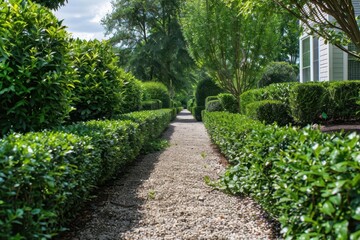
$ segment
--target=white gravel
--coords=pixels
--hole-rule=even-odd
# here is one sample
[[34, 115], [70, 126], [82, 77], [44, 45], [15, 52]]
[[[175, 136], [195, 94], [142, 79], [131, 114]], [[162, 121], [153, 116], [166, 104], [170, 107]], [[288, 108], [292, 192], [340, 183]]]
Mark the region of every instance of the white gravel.
[[219, 174], [225, 170], [219, 163], [221, 157], [212, 149], [210, 140], [202, 123], [195, 121], [188, 111], [182, 111], [164, 134], [164, 138], [169, 139], [171, 146], [164, 151], [144, 156], [131, 166], [126, 174], [115, 180], [112, 185], [107, 187], [99, 193], [100, 199], [94, 203], [84, 212], [81, 227], [72, 229], [73, 230], [62, 239], [76, 239], [80, 240], [89, 239], [109, 240], [120, 239], [142, 240], [151, 239], [269, 239], [274, 239], [274, 233], [264, 213], [254, 201], [249, 198], [234, 197], [212, 189], [204, 183], [204, 177], [208, 176], [213, 179], [217, 179]]

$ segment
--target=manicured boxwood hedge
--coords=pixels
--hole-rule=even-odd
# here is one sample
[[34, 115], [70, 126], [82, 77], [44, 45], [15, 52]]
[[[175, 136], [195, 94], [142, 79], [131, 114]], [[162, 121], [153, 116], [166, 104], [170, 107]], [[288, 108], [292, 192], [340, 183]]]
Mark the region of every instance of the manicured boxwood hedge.
[[288, 107], [285, 103], [275, 100], [262, 100], [264, 101], [259, 101], [253, 102], [251, 103], [246, 106], [247, 110], [246, 111], [248, 116], [253, 119], [258, 120], [267, 124], [270, 124], [276, 122], [278, 125], [283, 126], [290, 123], [292, 121], [291, 117], [288, 112]]
[[288, 239], [360, 239], [360, 234], [360, 136], [355, 134], [346, 135], [342, 134], [325, 134], [309, 128], [297, 129], [290, 126], [286, 127], [279, 127], [275, 125], [266, 125], [242, 115], [219, 112], [205, 112], [203, 120], [212, 138], [232, 164], [222, 176], [218, 182], [212, 183], [216, 187], [234, 194], [245, 194], [253, 197], [276, 219], [280, 221], [283, 236]]
[[109, 179], [128, 163], [134, 160], [145, 143], [159, 136], [168, 125], [172, 117], [172, 109], [162, 109], [164, 110], [136, 112], [118, 116], [119, 120], [93, 121], [72, 125], [55, 130], [35, 133], [31, 132], [24, 135], [18, 134], [12, 134], [0, 140], [0, 239], [49, 239], [61, 230], [65, 223], [74, 216], [77, 209], [89, 195], [93, 187]]

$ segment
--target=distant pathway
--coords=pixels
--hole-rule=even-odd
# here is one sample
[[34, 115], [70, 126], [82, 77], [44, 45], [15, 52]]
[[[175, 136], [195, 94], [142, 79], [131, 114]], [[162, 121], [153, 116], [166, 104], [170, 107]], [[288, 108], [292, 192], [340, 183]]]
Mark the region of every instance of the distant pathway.
[[195, 121], [188, 111], [182, 111], [164, 134], [164, 138], [169, 139], [171, 146], [164, 151], [147, 155], [138, 160], [128, 171], [125, 175], [114, 181], [112, 185], [101, 191], [99, 199], [81, 216], [83, 224], [80, 229], [75, 229], [63, 239], [94, 240], [137, 239], [141, 240], [152, 239], [262, 239], [272, 239], [273, 234], [270, 225], [257, 205], [250, 198], [241, 198], [227, 195], [219, 191], [215, 191], [204, 183], [203, 176], [209, 176], [213, 179], [217, 179], [219, 174], [225, 169], [219, 164], [220, 157], [212, 149], [210, 140], [202, 123]]

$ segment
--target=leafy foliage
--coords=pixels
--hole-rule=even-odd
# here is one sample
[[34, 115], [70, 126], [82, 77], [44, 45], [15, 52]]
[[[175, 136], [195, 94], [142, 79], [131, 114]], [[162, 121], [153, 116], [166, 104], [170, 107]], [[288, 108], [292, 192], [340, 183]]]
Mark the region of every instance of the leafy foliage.
[[204, 122], [213, 140], [232, 164], [217, 183], [213, 183], [217, 187], [232, 193], [250, 195], [255, 199], [275, 218], [279, 219], [282, 226], [282, 233], [286, 238], [305, 239], [314, 238], [325, 239], [337, 236], [341, 239], [358, 239], [360, 232], [360, 220], [358, 212], [360, 195], [360, 191], [358, 187], [360, 177], [359, 172], [360, 138], [357, 134], [343, 135], [339, 134], [331, 135], [307, 128], [303, 129], [296, 129], [290, 126], [281, 128], [276, 125], [265, 125], [239, 114], [204, 112]]
[[[134, 160], [146, 143], [155, 141], [171, 121], [172, 109], [138, 112], [117, 116], [123, 120], [91, 121], [59, 128], [55, 131], [51, 131], [36, 133], [28, 133], [24, 135], [12, 134], [0, 140], [0, 239], [50, 239], [63, 229], [62, 226], [73, 217], [80, 206], [86, 200], [94, 186], [103, 183], [119, 171], [128, 163]], [[155, 145], [164, 146], [160, 143]]]
[[[121, 112], [126, 113], [127, 113], [140, 110], [141, 106], [141, 100], [143, 96], [143, 94], [142, 83], [138, 80], [131, 74], [129, 73], [121, 72], [120, 76], [122, 83], [123, 81], [122, 92], [123, 101], [122, 105]], [[122, 71], [124, 70], [119, 70]]]
[[100, 167], [100, 152], [92, 147], [90, 137], [80, 137], [69, 134], [53, 132], [44, 132], [40, 133], [29, 133], [25, 135], [12, 134], [0, 141], [0, 177], [1, 181], [0, 194], [0, 229], [0, 239], [48, 239], [61, 229], [61, 225], [66, 221], [73, 209], [79, 206], [79, 202], [84, 201], [96, 182]]
[[145, 100], [159, 99], [162, 103], [162, 107], [167, 108], [171, 107], [170, 106], [170, 95], [167, 87], [163, 84], [159, 82], [144, 82], [142, 86], [143, 86], [144, 92], [144, 96]]
[[49, 8], [50, 9], [56, 10], [60, 8], [60, 7], [65, 5], [68, 1], [69, 0], [32, 0], [32, 2], [38, 3], [44, 6]]
[[340, 81], [336, 82], [330, 82], [328, 89], [330, 101], [328, 104], [328, 108], [327, 112], [330, 117], [336, 120], [356, 120], [360, 119], [360, 107], [357, 103], [358, 98], [359, 100], [360, 81]]
[[131, 71], [135, 77], [143, 81], [151, 81], [155, 79], [160, 82], [164, 83], [171, 91], [189, 88], [193, 80], [192, 71], [194, 67], [194, 63], [188, 53], [183, 35], [178, 22], [180, 7], [182, 0], [152, 0], [154, 1], [142, 0], [131, 1], [125, 0], [117, 0], [113, 2], [113, 11], [103, 19], [103, 24], [111, 37], [110, 40], [113, 44], [119, 47], [119, 52], [122, 57], [123, 67]]
[[206, 78], [198, 82], [196, 89], [195, 96], [196, 105], [200, 107], [205, 107], [205, 102], [207, 97], [211, 96], [215, 96], [224, 91], [218, 86], [215, 83], [211, 78]]
[[97, 40], [85, 41], [87, 40], [76, 40], [72, 41], [72, 52], [71, 57], [73, 62], [73, 66], [77, 71], [78, 80], [74, 90], [74, 97], [73, 104], [76, 109], [70, 113], [71, 121], [84, 121], [93, 119], [110, 118], [114, 115], [121, 113], [123, 100], [122, 97], [123, 84], [122, 80], [126, 77], [120, 77], [120, 75], [125, 73], [118, 68], [117, 63], [118, 59], [112, 50], [112, 46], [105, 41], [101, 42]]
[[218, 100], [212, 100], [208, 102], [207, 102], [205, 110], [210, 112], [219, 111], [223, 111], [223, 109], [220, 101]]
[[288, 110], [289, 110], [288, 106], [284, 103], [277, 100], [265, 100], [261, 101], [257, 101], [250, 103], [246, 106], [247, 110], [246, 111], [248, 116], [256, 120], [258, 120], [267, 124], [270, 124], [276, 122], [278, 125], [283, 126], [287, 124], [291, 123], [292, 120], [290, 115], [289, 114]]
[[294, 82], [298, 81], [297, 80], [297, 77], [294, 69], [289, 63], [283, 62], [273, 62], [268, 65], [265, 68], [261, 78], [259, 82], [259, 86], [264, 87], [269, 85], [273, 83]]
[[326, 87], [321, 83], [306, 83], [300, 84], [295, 86], [292, 91], [290, 96], [290, 100], [291, 114], [295, 121], [300, 124], [305, 124], [317, 122], [322, 112], [326, 111], [326, 105], [328, 96]]
[[243, 1], [239, 1], [239, 4], [232, 1], [224, 1], [212, 0], [206, 1], [192, 0], [185, 3], [181, 23], [184, 34], [189, 46], [189, 51], [199, 67], [204, 67], [209, 74], [221, 87], [229, 92], [238, 100], [241, 93], [254, 87], [257, 85], [258, 75], [262, 67], [269, 61], [274, 58], [278, 35], [276, 34], [278, 24], [277, 19], [268, 16], [268, 12], [262, 11], [255, 11], [247, 16], [240, 11]]
[[153, 110], [160, 109], [162, 108], [162, 104], [161, 100], [155, 99], [151, 100], [143, 101], [141, 104], [141, 109], [144, 110]]
[[0, 113], [0, 127], [3, 135], [11, 130], [23, 132], [48, 128], [62, 124], [70, 111], [70, 91], [72, 87], [72, 79], [70, 65], [68, 59], [68, 35], [61, 24], [49, 10], [31, 2], [11, 0], [0, 2]]
[[237, 113], [239, 108], [238, 103], [235, 97], [231, 94], [226, 93], [222, 93], [218, 95], [217, 94], [217, 98], [220, 100], [221, 105], [225, 112], [226, 111], [232, 113]]

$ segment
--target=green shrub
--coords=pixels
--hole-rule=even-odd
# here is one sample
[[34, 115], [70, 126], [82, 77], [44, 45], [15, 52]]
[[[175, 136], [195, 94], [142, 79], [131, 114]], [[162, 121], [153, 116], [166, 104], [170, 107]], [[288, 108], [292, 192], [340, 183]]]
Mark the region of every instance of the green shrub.
[[162, 101], [162, 107], [165, 108], [170, 108], [170, 97], [169, 92], [166, 86], [163, 84], [159, 82], [144, 82], [143, 84], [144, 94], [145, 100], [158, 99]]
[[[143, 92], [142, 87], [142, 83], [129, 73], [121, 73], [119, 78], [123, 78], [122, 81], [124, 83], [122, 88], [122, 92], [123, 102], [121, 112], [123, 113], [127, 113], [135, 111], [139, 111], [141, 108], [141, 101]], [[124, 70], [119, 70], [122, 71]]]
[[219, 99], [222, 106], [223, 110], [231, 113], [235, 113], [239, 112], [239, 109], [238, 102], [235, 97], [231, 94], [227, 93], [222, 93], [217, 96], [218, 100]]
[[360, 221], [359, 208], [360, 190], [358, 186], [360, 182], [360, 164], [358, 160], [360, 153], [360, 138], [357, 134], [346, 135], [338, 134], [334, 135], [324, 134], [319, 131], [308, 128], [296, 129], [290, 126], [281, 128], [276, 125], [265, 125], [241, 115], [218, 112], [212, 113], [204, 112], [204, 123], [213, 141], [218, 144], [222, 152], [233, 165], [229, 167], [217, 183], [211, 183], [219, 188], [235, 194], [245, 194], [251, 196], [263, 206], [272, 216], [280, 221], [284, 237], [290, 239], [331, 239], [335, 236], [341, 239], [358, 239], [360, 235]]
[[215, 84], [215, 83], [212, 79], [208, 78], [201, 80], [197, 85], [195, 94], [195, 98], [196, 106], [201, 107], [205, 107], [206, 102], [205, 102], [207, 97], [210, 96], [215, 96], [223, 92], [223, 90]]
[[272, 123], [277, 122], [278, 125], [283, 126], [287, 124], [291, 123], [291, 118], [289, 115], [287, 105], [279, 101], [275, 100], [262, 100], [264, 101], [259, 101], [248, 104], [246, 112], [247, 112], [247, 116], [251, 117], [253, 119], [258, 120], [267, 124], [271, 124]]
[[144, 110], [153, 110], [160, 109], [162, 108], [162, 104], [161, 100], [155, 99], [151, 100], [143, 101], [141, 104], [141, 109]]
[[72, 87], [72, 79], [70, 66], [68, 58], [68, 35], [64, 27], [49, 10], [31, 2], [10, 0], [0, 2], [0, 51], [1, 55], [0, 66], [0, 124], [1, 134], [5, 134], [10, 130], [23, 132], [48, 128], [62, 124], [67, 117], [71, 109], [70, 104], [70, 91]]
[[134, 160], [139, 153], [143, 142], [141, 142], [141, 135], [136, 131], [139, 131], [139, 125], [140, 124], [128, 121], [118, 121], [112, 120], [98, 121], [94, 120], [92, 121], [84, 122], [63, 127], [58, 130], [65, 132], [75, 134], [81, 136], [91, 137], [92, 144], [94, 148], [101, 152], [101, 171], [98, 175], [99, 179], [96, 183], [102, 184], [111, 178], [123, 167], [130, 162]]
[[360, 107], [357, 103], [358, 99], [359, 99], [360, 81], [340, 81], [336, 82], [330, 82], [328, 89], [331, 101], [328, 105], [327, 115], [335, 120], [358, 120], [360, 116]]
[[187, 108], [190, 112], [194, 106], [195, 102], [195, 99], [193, 98], [189, 100], [188, 100], [187, 104]]
[[207, 98], [206, 96], [205, 103], [205, 108], [208, 104], [208, 102], [216, 100], [219, 100], [217, 96], [208, 96]]
[[172, 109], [159, 109], [161, 110], [144, 111], [134, 112], [120, 115], [115, 118], [121, 120], [130, 120], [140, 124], [140, 131], [144, 133], [143, 136], [144, 139], [140, 142], [147, 142], [152, 140], [158, 138], [161, 134], [168, 126], [171, 120], [172, 116]]
[[25, 135], [12, 134], [0, 140], [0, 239], [49, 239], [62, 230], [61, 226], [74, 216], [79, 207], [84, 202], [95, 185], [102, 184], [120, 171], [124, 165], [134, 160], [146, 143], [150, 143], [164, 131], [170, 122], [172, 109], [136, 112], [117, 116], [120, 120], [90, 121], [58, 128], [56, 132], [29, 133]]
[[289, 104], [290, 95], [293, 90], [294, 86], [301, 84], [297, 82], [286, 82], [284, 83], [278, 83], [272, 84], [264, 88], [265, 89], [264, 100], [276, 100], [280, 101], [288, 106], [290, 110], [290, 102]]
[[240, 111], [242, 114], [246, 114], [246, 106], [250, 103], [257, 101], [260, 101], [265, 100], [266, 92], [267, 91], [263, 88], [259, 88], [261, 89], [255, 89], [249, 90], [245, 92], [240, 95]]
[[48, 239], [59, 231], [68, 218], [72, 217], [73, 211], [79, 204], [85, 200], [89, 192], [97, 181], [97, 177], [100, 170], [100, 152], [92, 147], [90, 137], [80, 137], [70, 134], [51, 132], [44, 132], [40, 133], [29, 133], [25, 135], [13, 134], [0, 141], [0, 179], [1, 183], [0, 190], [0, 239]]
[[212, 101], [208, 101], [206, 106], [205, 110], [210, 112], [219, 111], [223, 111], [223, 109], [220, 101], [218, 100], [210, 100]]
[[110, 44], [104, 41], [93, 40], [89, 41], [77, 39], [77, 40], [72, 41], [72, 56], [73, 66], [77, 71], [77, 76], [80, 81], [77, 81], [73, 92], [74, 96], [73, 103], [75, 110], [70, 113], [71, 121], [85, 121], [95, 119], [108, 119], [117, 114], [121, 113], [123, 101], [122, 96], [123, 84], [121, 74], [126, 74], [117, 67], [118, 59]]
[[192, 113], [194, 117], [197, 121], [202, 121], [202, 114], [201, 114], [204, 109], [205, 111], [205, 107], [199, 107], [197, 106], [192, 108]]
[[294, 86], [293, 90], [290, 95], [290, 102], [291, 114], [294, 120], [299, 124], [307, 124], [317, 122], [319, 121], [319, 118], [322, 112], [326, 112], [326, 106], [328, 102], [328, 95], [327, 90], [324, 84], [320, 83], [305, 83]]
[[261, 78], [259, 82], [259, 87], [264, 87], [269, 85], [273, 83], [294, 82], [296, 82], [297, 78], [296, 73], [294, 69], [289, 63], [285, 62], [273, 62], [266, 66], [265, 68]]

